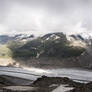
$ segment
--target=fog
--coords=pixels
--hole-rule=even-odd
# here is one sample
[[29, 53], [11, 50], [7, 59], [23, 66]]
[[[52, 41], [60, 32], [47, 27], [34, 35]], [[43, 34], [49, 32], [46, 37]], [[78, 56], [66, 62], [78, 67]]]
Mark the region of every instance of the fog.
[[34, 34], [39, 35], [51, 32], [62, 32], [70, 34], [73, 33], [90, 32], [92, 32], [91, 30], [92, 30], [92, 11], [91, 13], [92, 7], [92, 0], [0, 0], [0, 34], [11, 34], [21, 33]]

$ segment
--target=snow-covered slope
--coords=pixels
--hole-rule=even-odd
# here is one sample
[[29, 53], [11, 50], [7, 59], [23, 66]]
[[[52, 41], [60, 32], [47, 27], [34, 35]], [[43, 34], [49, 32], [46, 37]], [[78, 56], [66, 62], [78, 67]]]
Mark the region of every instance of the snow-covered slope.
[[71, 45], [76, 46], [86, 47], [86, 46], [90, 45], [91, 47], [92, 43], [92, 33], [87, 33], [83, 32], [85, 33], [75, 34], [67, 35], [67, 39], [71, 42]]
[[21, 34], [17, 34], [12, 36], [8, 35], [0, 35], [0, 44], [4, 44], [10, 41], [17, 40], [26, 41], [34, 39], [34, 35]]

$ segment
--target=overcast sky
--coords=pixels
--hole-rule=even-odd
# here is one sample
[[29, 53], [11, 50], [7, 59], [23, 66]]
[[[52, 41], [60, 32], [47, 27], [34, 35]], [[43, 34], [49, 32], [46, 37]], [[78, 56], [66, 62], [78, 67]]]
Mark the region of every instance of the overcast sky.
[[31, 34], [33, 33], [37, 35], [38, 35], [50, 32], [59, 32], [72, 33], [87, 32], [91, 32], [92, 30], [92, 0], [0, 0], [0, 34], [7, 34], [24, 33]]

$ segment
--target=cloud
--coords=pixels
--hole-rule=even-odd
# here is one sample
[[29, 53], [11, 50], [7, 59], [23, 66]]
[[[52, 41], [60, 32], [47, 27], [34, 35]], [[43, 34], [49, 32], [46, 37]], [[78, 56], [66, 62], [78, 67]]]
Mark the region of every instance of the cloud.
[[22, 33], [33, 34], [33, 33], [37, 35], [43, 34], [51, 32], [58, 32], [73, 33], [78, 32], [91, 31], [92, 29], [92, 17], [91, 19], [92, 13], [91, 14], [92, 6], [92, 0], [0, 0], [0, 33], [3, 34], [7, 34]]

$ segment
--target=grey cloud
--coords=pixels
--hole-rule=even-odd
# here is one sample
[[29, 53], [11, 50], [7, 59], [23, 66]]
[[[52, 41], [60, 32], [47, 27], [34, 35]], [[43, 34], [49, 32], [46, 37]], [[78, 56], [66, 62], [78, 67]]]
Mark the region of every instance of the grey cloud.
[[0, 32], [3, 33], [7, 33], [22, 32], [33, 33], [33, 32], [37, 34], [41, 33], [52, 32], [58, 31], [69, 32], [76, 32], [76, 30], [81, 31], [91, 31], [92, 29], [91, 24], [92, 26], [92, 17], [91, 19], [92, 14], [91, 9], [92, 11], [92, 0], [0, 0]]

